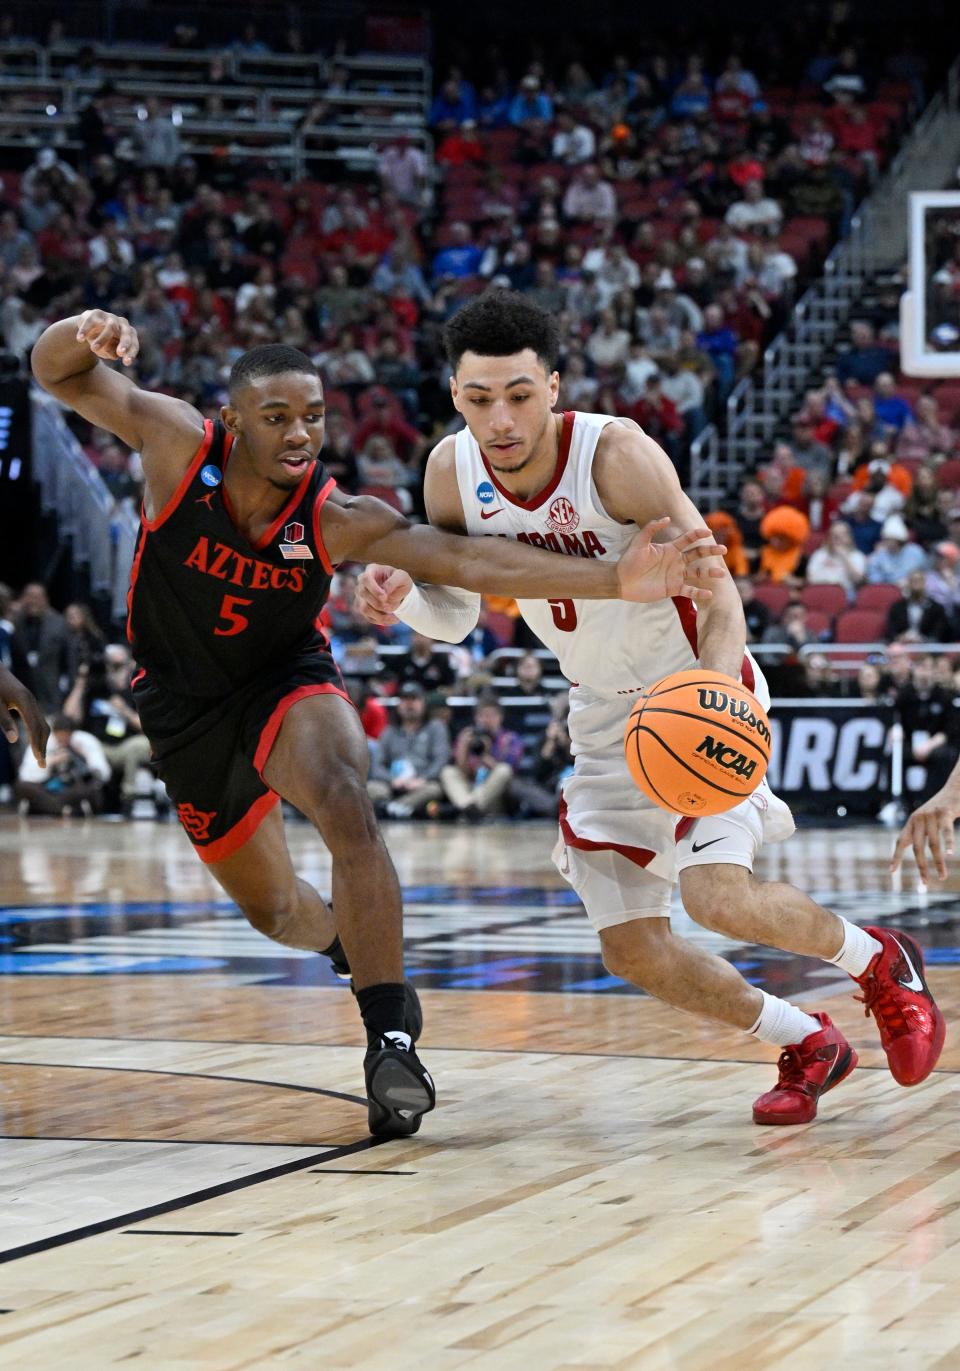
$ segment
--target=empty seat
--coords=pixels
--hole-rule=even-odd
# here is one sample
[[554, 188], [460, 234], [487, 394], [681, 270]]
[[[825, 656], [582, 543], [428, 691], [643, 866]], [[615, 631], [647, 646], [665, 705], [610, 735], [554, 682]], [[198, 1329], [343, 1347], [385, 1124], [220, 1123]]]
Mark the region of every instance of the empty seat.
[[772, 617], [777, 621], [791, 598], [791, 592], [787, 587], [775, 584], [762, 583], [754, 585], [754, 597], [768, 609]]
[[834, 628], [834, 640], [838, 643], [879, 643], [883, 641], [886, 616], [885, 612], [877, 610], [865, 610], [853, 608], [845, 611], [837, 617]]
[[833, 618], [848, 607], [848, 598], [846, 590], [839, 584], [814, 584], [803, 587], [800, 597], [801, 602], [810, 610], [816, 610]]
[[889, 584], [872, 584], [859, 587], [852, 608], [859, 610], [868, 610], [880, 612], [885, 616], [892, 604], [901, 598], [901, 592], [898, 586]]

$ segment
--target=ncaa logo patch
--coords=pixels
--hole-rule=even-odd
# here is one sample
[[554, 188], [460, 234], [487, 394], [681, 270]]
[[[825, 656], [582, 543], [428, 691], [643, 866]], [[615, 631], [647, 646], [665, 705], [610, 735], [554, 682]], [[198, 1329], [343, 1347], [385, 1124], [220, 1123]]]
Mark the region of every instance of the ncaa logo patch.
[[476, 490], [477, 497], [481, 504], [488, 505], [492, 503], [496, 498], [496, 492], [492, 484], [488, 481], [483, 481], [478, 486]]
[[211, 464], [203, 467], [200, 472], [200, 478], [206, 486], [214, 487], [220, 484], [222, 480], [222, 474], [219, 468]]

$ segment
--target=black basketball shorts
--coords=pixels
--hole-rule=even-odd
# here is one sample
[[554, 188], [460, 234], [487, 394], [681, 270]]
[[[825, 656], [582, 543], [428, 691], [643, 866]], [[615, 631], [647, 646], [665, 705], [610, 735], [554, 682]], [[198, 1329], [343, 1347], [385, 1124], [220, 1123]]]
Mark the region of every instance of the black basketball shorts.
[[339, 671], [330, 653], [311, 648], [225, 697], [213, 700], [174, 695], [142, 673], [134, 678], [134, 694], [142, 726], [151, 745], [153, 761], [183, 827], [203, 862], [213, 864], [233, 854], [250, 838], [280, 797], [263, 781], [262, 772], [287, 711], [300, 700], [313, 695], [336, 693], [349, 701]]

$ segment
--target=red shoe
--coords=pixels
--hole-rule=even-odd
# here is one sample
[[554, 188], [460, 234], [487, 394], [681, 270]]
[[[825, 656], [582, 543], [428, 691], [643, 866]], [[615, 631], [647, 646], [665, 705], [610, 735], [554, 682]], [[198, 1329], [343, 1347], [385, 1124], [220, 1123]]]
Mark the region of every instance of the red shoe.
[[819, 1031], [808, 1035], [801, 1043], [785, 1047], [778, 1062], [779, 1077], [776, 1087], [758, 1098], [753, 1104], [753, 1120], [758, 1125], [793, 1125], [809, 1123], [816, 1117], [819, 1097], [847, 1078], [858, 1063], [858, 1055], [825, 1013], [812, 1015], [823, 1025]]
[[923, 955], [918, 945], [907, 935], [902, 932], [869, 927], [865, 930], [881, 943], [883, 950], [874, 957], [864, 974], [855, 980], [865, 993], [859, 999], [865, 1006], [865, 1013], [875, 1016], [892, 1075], [899, 1084], [909, 1087], [923, 1081], [935, 1067], [943, 1047], [945, 1036], [945, 1021], [925, 982]]

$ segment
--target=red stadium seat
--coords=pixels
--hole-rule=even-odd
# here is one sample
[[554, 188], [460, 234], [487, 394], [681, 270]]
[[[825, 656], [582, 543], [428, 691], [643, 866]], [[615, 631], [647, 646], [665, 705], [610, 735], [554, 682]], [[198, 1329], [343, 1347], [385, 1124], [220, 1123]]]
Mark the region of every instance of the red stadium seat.
[[808, 609], [821, 612], [832, 618], [848, 607], [848, 597], [844, 587], [834, 584], [814, 584], [803, 587], [799, 599]]
[[950, 459], [939, 466], [936, 471], [937, 484], [941, 489], [948, 488], [952, 489], [960, 486], [960, 460]]
[[754, 585], [754, 597], [761, 603], [765, 605], [774, 619], [778, 621], [791, 598], [791, 591], [786, 587], [775, 584], [766, 584], [762, 583]]
[[509, 615], [494, 611], [488, 611], [486, 617], [486, 626], [501, 646], [510, 646], [513, 642], [516, 626], [516, 620]]
[[903, 597], [898, 586], [890, 584], [872, 584], [859, 586], [853, 606], [856, 610], [873, 611], [882, 612], [885, 616], [891, 605]]
[[844, 612], [837, 617], [834, 632], [835, 641], [839, 643], [870, 643], [883, 641], [886, 618], [885, 612], [874, 610], [863, 610], [854, 608]]
[[833, 627], [833, 615], [817, 609], [808, 609], [806, 617], [807, 629], [819, 638], [824, 640], [829, 637]]

